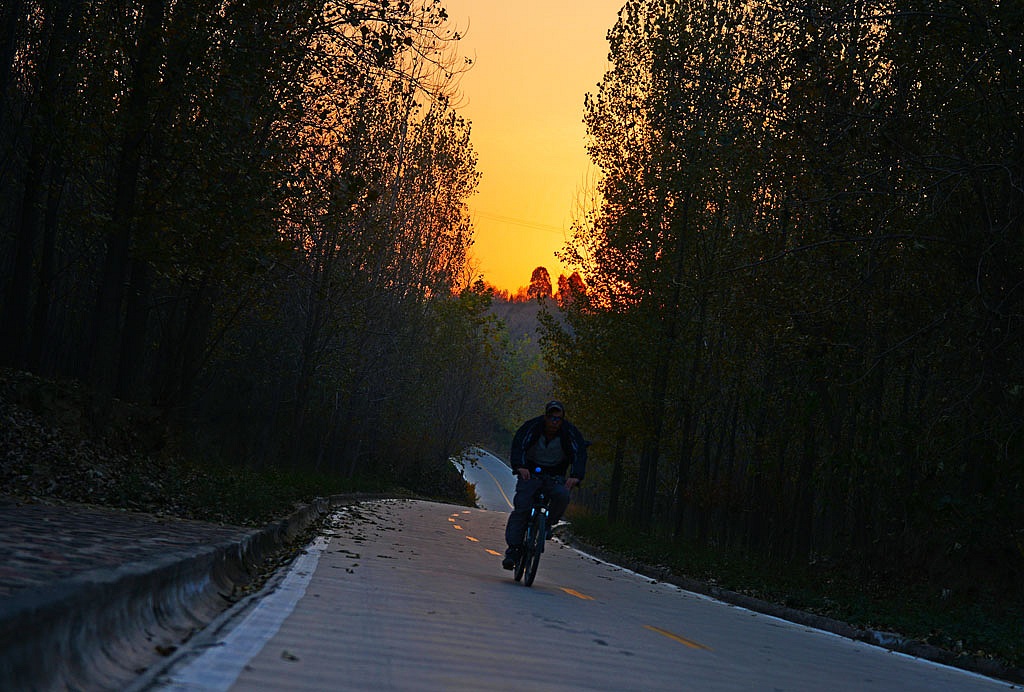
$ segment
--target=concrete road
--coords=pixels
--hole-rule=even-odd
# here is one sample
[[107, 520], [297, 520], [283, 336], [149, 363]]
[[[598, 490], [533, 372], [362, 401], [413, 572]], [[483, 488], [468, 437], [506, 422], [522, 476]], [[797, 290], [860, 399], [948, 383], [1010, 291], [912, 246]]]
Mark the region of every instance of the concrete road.
[[155, 689], [214, 690], [830, 690], [959, 691], [1013, 689], [1009, 684], [915, 659], [710, 600], [598, 561], [554, 541], [549, 543], [533, 588], [517, 585], [499, 564], [506, 513], [408, 500], [368, 503], [338, 512], [330, 527], [289, 570], [269, 593], [202, 635], [159, 679]]
[[471, 447], [460, 457], [462, 473], [465, 479], [476, 486], [479, 508], [505, 512], [511, 511], [516, 482], [508, 463], [482, 448]]

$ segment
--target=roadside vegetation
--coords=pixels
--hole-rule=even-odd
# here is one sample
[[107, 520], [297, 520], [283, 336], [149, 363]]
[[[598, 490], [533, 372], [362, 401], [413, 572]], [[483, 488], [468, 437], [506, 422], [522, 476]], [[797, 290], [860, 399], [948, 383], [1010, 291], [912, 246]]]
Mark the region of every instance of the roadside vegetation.
[[1024, 151], [1019, 144], [1024, 112], [1023, 11], [1003, 3], [909, 2], [895, 12], [887, 2], [704, 3], [627, 0], [609, 35], [609, 69], [585, 104], [589, 154], [599, 174], [564, 254], [588, 290], [546, 321], [542, 351], [568, 415], [593, 441], [581, 505], [608, 521], [609, 541], [622, 534], [644, 536], [646, 555], [658, 563], [678, 559], [680, 569], [818, 608], [829, 606], [836, 614], [1019, 661], [1024, 578]]
[[238, 460], [183, 450], [181, 435], [167, 428], [152, 409], [119, 401], [109, 402], [102, 428], [90, 419], [95, 396], [76, 383], [49, 381], [23, 373], [0, 370], [0, 486], [4, 499], [17, 502], [74, 503], [122, 509], [169, 517], [257, 527], [282, 519], [303, 504], [320, 497], [353, 494], [395, 497], [413, 497], [471, 505], [470, 489], [450, 462], [436, 464], [423, 478], [374, 476], [348, 478], [335, 473], [298, 468], [284, 461], [258, 468], [248, 467]]
[[568, 416], [594, 441], [580, 503], [608, 524], [592, 529], [609, 542], [691, 575], [967, 650], [1020, 662], [1024, 595], [1024, 332], [1024, 64], [1021, 60], [1024, 10], [1003, 3], [885, 2], [706, 3], [626, 0], [609, 37], [609, 68], [583, 108], [596, 184], [582, 203], [563, 259], [585, 280], [587, 291], [546, 321], [542, 347], [560, 399], [569, 402]]
[[[510, 347], [468, 254], [474, 238], [467, 203], [479, 181], [470, 123], [456, 113], [458, 75], [469, 66], [457, 52], [458, 34], [438, 2], [290, 0], [279, 6], [195, 1], [73, 4], [46, 0], [4, 8], [0, 79], [0, 359], [14, 392], [5, 402], [59, 418], [60, 428], [40, 427], [37, 447], [10, 452], [20, 466], [3, 491], [113, 501], [120, 495], [170, 502], [195, 513], [308, 493], [300, 477], [323, 479], [319, 491], [407, 487], [432, 494], [439, 471], [467, 440], [488, 434], [505, 395]], [[188, 504], [183, 493], [198, 478], [239, 500]], [[78, 444], [78, 435], [110, 446], [111, 455]], [[71, 454], [64, 460], [53, 435], [63, 435]], [[30, 395], [30, 377], [49, 383]], [[21, 432], [5, 424], [3, 434], [13, 438]]]

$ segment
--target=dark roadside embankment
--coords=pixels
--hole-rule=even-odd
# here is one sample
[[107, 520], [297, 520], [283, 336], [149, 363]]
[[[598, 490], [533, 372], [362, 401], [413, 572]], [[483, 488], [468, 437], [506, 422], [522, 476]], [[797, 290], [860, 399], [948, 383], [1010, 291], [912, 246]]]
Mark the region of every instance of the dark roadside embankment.
[[299, 508], [282, 519], [258, 529], [163, 517], [115, 509], [68, 504], [28, 503], [0, 495], [0, 520], [6, 528], [0, 539], [0, 551], [6, 556], [0, 578], [0, 686], [4, 689], [118, 689], [166, 655], [232, 605], [260, 587], [267, 577], [301, 551], [333, 507], [354, 499], [339, 497], [319, 500]]

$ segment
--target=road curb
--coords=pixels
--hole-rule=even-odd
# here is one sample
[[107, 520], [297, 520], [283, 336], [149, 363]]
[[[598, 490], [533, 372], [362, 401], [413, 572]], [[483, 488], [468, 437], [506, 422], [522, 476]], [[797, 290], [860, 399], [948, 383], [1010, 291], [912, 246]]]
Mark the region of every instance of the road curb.
[[673, 574], [667, 567], [650, 565], [615, 554], [581, 540], [569, 533], [558, 537], [568, 545], [602, 560], [628, 569], [653, 580], [668, 583], [688, 591], [708, 596], [729, 604], [873, 645], [889, 650], [1014, 683], [1024, 683], [1024, 668], [1010, 667], [990, 659], [957, 653], [893, 633], [856, 627], [845, 622], [761, 600], [690, 578]]
[[98, 569], [33, 590], [0, 604], [0, 689], [119, 689], [233, 604], [232, 594], [249, 583], [274, 553], [288, 546], [334, 508], [363, 498], [346, 495], [321, 498], [301, 507], [283, 519], [256, 530], [239, 539], [177, 552], [157, 561], [130, 563], [111, 569]]

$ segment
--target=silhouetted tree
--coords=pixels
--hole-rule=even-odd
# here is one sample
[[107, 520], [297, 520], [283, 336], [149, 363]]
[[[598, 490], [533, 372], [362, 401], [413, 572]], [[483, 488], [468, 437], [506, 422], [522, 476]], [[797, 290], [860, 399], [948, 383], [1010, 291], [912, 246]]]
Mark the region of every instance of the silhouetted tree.
[[540, 266], [535, 269], [531, 275], [530, 283], [527, 289], [527, 295], [529, 299], [544, 299], [552, 297], [552, 284], [549, 272], [545, 267]]
[[560, 306], [565, 307], [577, 300], [586, 295], [586, 287], [584, 282], [578, 271], [574, 271], [571, 275], [567, 277], [563, 274], [560, 275], [558, 281], [558, 290], [557, 299]]

